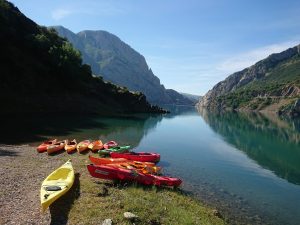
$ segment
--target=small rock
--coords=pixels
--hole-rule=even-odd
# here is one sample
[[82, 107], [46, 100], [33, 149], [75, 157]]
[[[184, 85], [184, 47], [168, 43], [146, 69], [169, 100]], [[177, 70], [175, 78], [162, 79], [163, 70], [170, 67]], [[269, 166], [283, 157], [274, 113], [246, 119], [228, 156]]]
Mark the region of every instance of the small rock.
[[216, 209], [215, 208], [212, 212], [214, 216], [219, 217], [217, 218], [222, 218], [222, 216], [220, 212]]
[[138, 216], [130, 212], [125, 212], [124, 215], [124, 217], [130, 220], [134, 220], [134, 219], [138, 218]]
[[105, 219], [102, 224], [103, 225], [112, 225], [113, 221], [112, 223], [112, 219]]

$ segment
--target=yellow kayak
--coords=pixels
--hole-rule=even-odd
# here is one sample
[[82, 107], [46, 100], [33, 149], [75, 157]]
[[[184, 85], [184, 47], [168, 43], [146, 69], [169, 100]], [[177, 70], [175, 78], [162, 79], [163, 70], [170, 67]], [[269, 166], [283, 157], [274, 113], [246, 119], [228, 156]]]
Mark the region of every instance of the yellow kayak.
[[43, 182], [41, 187], [40, 198], [41, 198], [42, 212], [43, 212], [56, 200], [67, 192], [72, 186], [74, 182], [75, 177], [74, 172], [74, 170], [72, 166], [71, 160], [68, 160], [66, 163], [51, 173]]

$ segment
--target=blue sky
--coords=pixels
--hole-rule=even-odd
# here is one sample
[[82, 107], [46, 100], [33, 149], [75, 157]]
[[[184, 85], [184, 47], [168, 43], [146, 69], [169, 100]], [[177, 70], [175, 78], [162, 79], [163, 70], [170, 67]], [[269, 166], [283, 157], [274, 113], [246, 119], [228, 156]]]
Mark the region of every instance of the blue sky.
[[116, 35], [144, 56], [149, 66], [165, 87], [174, 89], [181, 92], [203, 95], [217, 83], [232, 73], [249, 66], [275, 52], [279, 52], [300, 43], [300, 0], [294, 0], [198, 0], [84, 0], [25, 0], [13, 0], [12, 2], [27, 16], [39, 24], [47, 26], [54, 25], [61, 25], [75, 32], [86, 30], [105, 30]]

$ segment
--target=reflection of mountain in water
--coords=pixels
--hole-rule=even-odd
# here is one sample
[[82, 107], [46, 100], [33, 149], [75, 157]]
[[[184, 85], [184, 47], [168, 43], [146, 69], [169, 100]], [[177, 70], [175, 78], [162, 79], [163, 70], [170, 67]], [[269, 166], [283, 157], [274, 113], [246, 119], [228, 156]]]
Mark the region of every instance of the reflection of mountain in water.
[[249, 157], [253, 159], [260, 165], [272, 171], [278, 176], [296, 184], [300, 184], [300, 132], [299, 120], [283, 120], [273, 115], [252, 114], [240, 113], [226, 113], [218, 114], [200, 110], [201, 115], [214, 131], [222, 135], [226, 141], [246, 153]]
[[163, 108], [171, 112], [169, 114], [165, 114], [164, 118], [171, 118], [179, 116], [184, 116], [196, 114], [196, 108], [193, 106], [189, 106], [181, 105], [183, 106], [171, 105], [163, 105]]
[[162, 120], [163, 116], [161, 115], [157, 115], [153, 116], [144, 114], [145, 115], [137, 115], [125, 118], [109, 118], [105, 119], [105, 123], [108, 124], [108, 129], [103, 130], [98, 132], [100, 139], [108, 141], [109, 140], [117, 140], [121, 144], [130, 144], [134, 148], [139, 144], [143, 137], [147, 135], [151, 130], [155, 129], [158, 123]]
[[8, 144], [37, 143], [49, 138], [68, 139], [76, 138], [77, 140], [90, 139], [96, 139], [100, 138], [104, 141], [111, 140], [116, 140], [122, 143], [130, 143], [133, 147], [138, 145], [141, 139], [162, 120], [163, 116], [161, 115], [155, 115], [141, 114], [139, 115], [135, 115], [123, 117], [101, 117], [69, 115], [61, 115], [41, 116], [37, 117], [33, 116], [5, 117], [0, 119], [1, 125], [0, 130], [1, 134], [0, 139], [0, 143]]

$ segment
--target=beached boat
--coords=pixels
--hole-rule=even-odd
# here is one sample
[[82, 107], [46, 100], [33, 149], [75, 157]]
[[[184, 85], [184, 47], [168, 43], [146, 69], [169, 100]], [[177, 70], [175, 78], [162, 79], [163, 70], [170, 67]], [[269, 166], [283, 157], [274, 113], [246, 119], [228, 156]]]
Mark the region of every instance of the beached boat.
[[123, 158], [107, 158], [95, 157], [91, 155], [89, 155], [89, 158], [92, 163], [97, 165], [110, 164], [129, 162], [142, 163], [144, 165], [155, 166], [155, 163], [151, 162], [143, 162], [135, 161]]
[[76, 151], [77, 142], [75, 138], [73, 141], [66, 140], [65, 147], [64, 147], [67, 152], [67, 153], [71, 153], [75, 151]]
[[155, 163], [147, 162], [141, 162], [124, 159], [119, 160], [119, 159], [100, 158], [94, 157], [90, 155], [89, 158], [92, 163], [96, 165], [105, 165], [122, 168], [125, 168], [140, 171], [138, 172], [147, 173], [156, 174], [160, 172], [161, 171], [161, 167], [156, 166]]
[[60, 151], [64, 149], [65, 145], [65, 140], [61, 141], [59, 141], [54, 143], [54, 144], [48, 146], [47, 148], [47, 152], [48, 154], [52, 154]]
[[110, 155], [113, 158], [123, 158], [136, 161], [145, 162], [159, 162], [160, 160], [160, 154], [156, 153], [142, 152], [129, 152], [125, 153], [115, 152], [111, 152]]
[[92, 142], [88, 145], [89, 150], [90, 148], [92, 152], [98, 152], [96, 151], [100, 150], [104, 148], [104, 146], [101, 140], [97, 140]]
[[45, 152], [47, 151], [47, 147], [51, 145], [52, 145], [57, 142], [57, 139], [52, 139], [54, 140], [48, 140], [42, 143], [42, 144], [37, 147], [37, 151], [40, 153]]
[[99, 150], [98, 152], [100, 156], [104, 155], [108, 155], [112, 152], [117, 152], [121, 153], [128, 152], [131, 146], [117, 146], [115, 147], [114, 147], [106, 149]]
[[122, 168], [118, 168], [110, 166], [104, 165], [97, 165], [91, 164], [86, 166], [91, 176], [98, 178], [111, 180], [132, 181], [142, 184], [146, 185], [167, 186], [172, 186], [176, 187], [180, 185], [182, 182], [180, 179], [171, 177], [163, 176], [159, 176], [151, 174], [147, 174], [141, 173], [135, 170], [133, 170]]
[[85, 141], [80, 141], [82, 142], [78, 143], [76, 148], [77, 148], [78, 153], [81, 153], [89, 149], [88, 148], [88, 147], [91, 142], [90, 140], [83, 140]]
[[118, 146], [117, 142], [113, 141], [108, 141], [110, 142], [105, 143], [103, 147], [105, 148], [103, 149], [107, 149]]
[[43, 213], [55, 200], [56, 200], [66, 193], [72, 186], [74, 182], [75, 177], [74, 172], [71, 161], [69, 159], [66, 163], [51, 173], [43, 182], [41, 186], [40, 195], [41, 204]]

